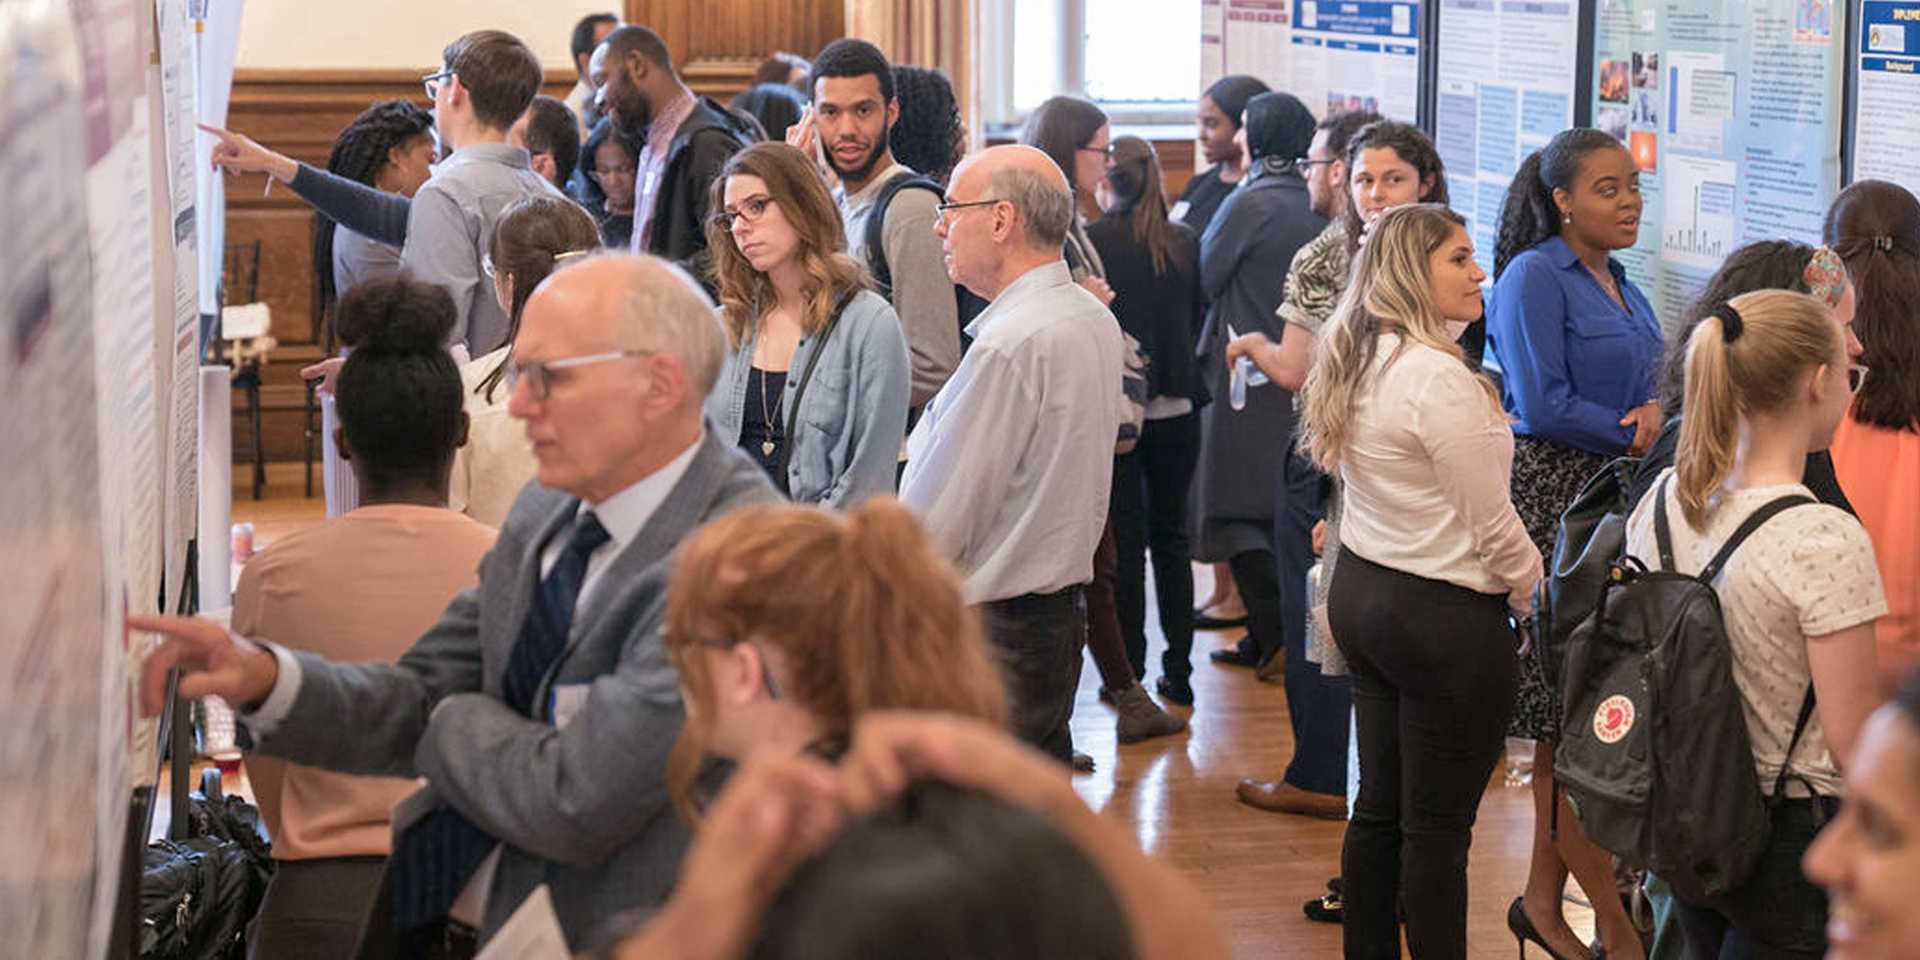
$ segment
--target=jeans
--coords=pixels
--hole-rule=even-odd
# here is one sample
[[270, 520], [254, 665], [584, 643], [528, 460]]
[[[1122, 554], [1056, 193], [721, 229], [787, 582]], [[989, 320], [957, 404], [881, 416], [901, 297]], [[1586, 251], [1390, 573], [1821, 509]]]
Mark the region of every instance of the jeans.
[[1262, 665], [1285, 648], [1281, 589], [1275, 553], [1270, 549], [1254, 549], [1235, 554], [1229, 561], [1230, 570], [1247, 612], [1247, 634], [1237, 643], [1240, 653], [1257, 665]]
[[1800, 864], [1817, 833], [1838, 809], [1834, 798], [1785, 799], [1772, 810], [1772, 833], [1756, 873], [1738, 889], [1695, 906], [1676, 899], [1675, 910], [1690, 956], [1696, 960], [1765, 960], [1821, 957], [1827, 949], [1825, 930], [1828, 919], [1828, 899], [1824, 891], [1806, 879]]
[[1306, 625], [1312, 603], [1306, 581], [1313, 562], [1311, 528], [1323, 518], [1327, 479], [1306, 458], [1290, 448], [1284, 462], [1274, 541], [1279, 581], [1281, 624], [1287, 658], [1283, 675], [1295, 751], [1283, 777], [1284, 782], [1313, 793], [1345, 796], [1349, 719], [1352, 702], [1351, 677], [1323, 675], [1318, 665], [1308, 661]]
[[1076, 586], [1048, 594], [1031, 594], [985, 603], [979, 608], [988, 637], [1009, 683], [1011, 728], [1018, 738], [1066, 763], [1072, 762], [1072, 740], [1069, 726], [1087, 634], [1087, 610], [1084, 587]]
[[1465, 960], [1468, 854], [1476, 811], [1501, 752], [1516, 685], [1515, 634], [1507, 623], [1506, 599], [1375, 565], [1343, 547], [1330, 589], [1329, 612], [1333, 636], [1351, 666], [1361, 784], [1343, 847], [1342, 870], [1345, 881], [1344, 948], [1348, 960], [1400, 957], [1400, 934], [1396, 918], [1396, 893], [1404, 900], [1407, 942], [1417, 960]]
[[1115, 589], [1117, 612], [1128, 658], [1136, 679], [1145, 676], [1147, 640], [1145, 630], [1146, 591], [1145, 568], [1150, 554], [1160, 623], [1167, 645], [1162, 660], [1162, 676], [1183, 681], [1191, 675], [1194, 591], [1191, 567], [1191, 532], [1189, 524], [1189, 494], [1200, 448], [1199, 416], [1197, 412], [1171, 418], [1146, 421], [1136, 449], [1115, 459], [1109, 515], [1118, 555]]

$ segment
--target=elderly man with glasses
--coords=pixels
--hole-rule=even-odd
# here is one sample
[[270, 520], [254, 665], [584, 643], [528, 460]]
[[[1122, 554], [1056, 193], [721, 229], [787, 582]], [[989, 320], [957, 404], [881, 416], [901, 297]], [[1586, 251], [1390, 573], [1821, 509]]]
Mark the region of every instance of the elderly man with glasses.
[[1114, 447], [1126, 411], [1121, 390], [1124, 348], [1120, 326], [1102, 302], [1073, 281], [1061, 251], [1075, 211], [1064, 173], [1045, 153], [1028, 146], [989, 148], [959, 165], [936, 222], [950, 278], [991, 303], [966, 330], [974, 343], [910, 436], [900, 499], [918, 513], [935, 539], [945, 544], [965, 577], [969, 601], [979, 605], [992, 642], [1008, 667], [1015, 733], [1067, 764], [1073, 754], [1069, 726], [1086, 628], [1085, 588], [1106, 520]]
[[341, 772], [425, 778], [427, 786], [394, 811], [395, 842], [386, 883], [362, 943], [373, 955], [434, 956], [464, 923], [491, 935], [534, 888], [545, 884], [570, 945], [577, 950], [614, 914], [661, 903], [669, 891], [689, 838], [664, 790], [668, 755], [683, 720], [678, 681], [660, 640], [670, 556], [680, 540], [706, 521], [737, 507], [779, 499], [758, 466], [704, 426], [702, 408], [728, 346], [710, 300], [684, 272], [656, 258], [614, 253], [585, 258], [559, 270], [528, 300], [516, 344], [509, 412], [524, 422], [539, 467], [480, 566], [478, 586], [459, 597], [395, 665], [337, 663], [232, 634], [209, 620], [134, 617], [131, 625], [169, 638], [146, 662], [142, 690], [145, 709], [158, 710], [170, 668], [181, 667], [181, 696], [219, 695], [237, 705], [258, 751]]

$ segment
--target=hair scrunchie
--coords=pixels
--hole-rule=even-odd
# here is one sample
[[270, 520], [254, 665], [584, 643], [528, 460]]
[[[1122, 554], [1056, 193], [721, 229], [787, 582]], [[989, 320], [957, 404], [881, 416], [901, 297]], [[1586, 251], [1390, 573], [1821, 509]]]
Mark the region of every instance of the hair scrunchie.
[[1737, 309], [1727, 302], [1722, 302], [1714, 307], [1711, 315], [1721, 320], [1724, 341], [1729, 344], [1733, 343], [1742, 333], [1744, 329], [1744, 322]]
[[1831, 248], [1823, 246], [1815, 250], [1803, 272], [1803, 279], [1809, 294], [1825, 303], [1831, 309], [1837, 307], [1851, 285], [1850, 277], [1841, 257]]

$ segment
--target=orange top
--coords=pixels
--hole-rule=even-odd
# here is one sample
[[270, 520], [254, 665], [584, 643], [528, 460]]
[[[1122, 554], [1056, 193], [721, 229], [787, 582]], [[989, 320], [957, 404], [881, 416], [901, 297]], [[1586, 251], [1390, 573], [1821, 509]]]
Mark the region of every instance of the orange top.
[[[340, 662], [395, 661], [437, 620], [457, 593], [476, 584], [479, 561], [495, 540], [496, 531], [450, 509], [408, 505], [364, 506], [279, 541], [246, 564], [234, 596], [233, 630]], [[272, 841], [276, 860], [385, 855], [390, 851], [391, 807], [419, 787], [414, 780], [334, 773], [255, 753], [246, 757], [247, 770]], [[354, 736], [354, 719], [341, 717], [340, 736]]]
[[1843, 419], [1830, 448], [1838, 480], [1872, 539], [1889, 611], [1875, 626], [1882, 677], [1898, 678], [1920, 661], [1920, 434], [1910, 430], [1893, 430], [1859, 423], [1849, 416]]

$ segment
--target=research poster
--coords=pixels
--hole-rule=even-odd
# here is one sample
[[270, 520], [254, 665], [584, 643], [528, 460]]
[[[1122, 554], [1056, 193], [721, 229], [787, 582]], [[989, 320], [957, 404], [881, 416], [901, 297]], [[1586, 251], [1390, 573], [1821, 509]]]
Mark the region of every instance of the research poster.
[[92, 294], [82, 191], [73, 173], [87, 164], [79, 63], [64, 5], [49, 3], [0, 3], [0, 49], [8, 68], [0, 74], [0, 189], [0, 364], [0, 458], [0, 564], [7, 572], [8, 615], [0, 623], [0, 816], [7, 827], [6, 853], [0, 860], [0, 929], [7, 932], [9, 957], [77, 957], [104, 956], [129, 798], [122, 773], [101, 763], [106, 732], [102, 647], [117, 630], [107, 611], [107, 545], [102, 527]]
[[1318, 116], [1324, 117], [1352, 110], [1367, 110], [1409, 123], [1418, 121], [1420, 78], [1421, 9], [1418, 2], [1340, 2], [1336, 0], [1298, 0], [1293, 10], [1291, 83], [1283, 88], [1297, 96]]
[[1247, 74], [1259, 78], [1275, 89], [1287, 89], [1291, 78], [1289, 67], [1292, 32], [1290, 14], [1291, 0], [1225, 0], [1223, 15], [1221, 53], [1224, 74]]
[[1920, 194], [1920, 2], [1890, 2], [1886, 0], [1868, 0], [1863, 5], [1857, 56], [1858, 81], [1854, 106], [1853, 180], [1875, 179], [1891, 181]]
[[1693, 298], [1728, 252], [1751, 241], [1780, 238], [1817, 244], [1825, 213], [1839, 187], [1845, 44], [1844, 10], [1829, 0], [1600, 0], [1597, 14], [1592, 123], [1625, 143], [1639, 168], [1645, 206], [1638, 245], [1617, 255], [1653, 303], [1670, 334]]
[[1446, 168], [1451, 206], [1468, 220], [1479, 264], [1491, 275], [1494, 243], [1508, 186], [1522, 159], [1576, 122], [1576, 91], [1580, 68], [1578, 57], [1579, 3], [1575, 0], [1439, 0], [1435, 128], [1436, 144]]
[[182, 592], [189, 544], [196, 531], [198, 455], [199, 326], [201, 269], [197, 213], [199, 186], [197, 177], [195, 31], [186, 0], [156, 0], [155, 7], [160, 56], [158, 85], [164, 123], [155, 159], [164, 161], [163, 174], [153, 180], [167, 185], [167, 195], [156, 211], [165, 245], [155, 251], [161, 372], [168, 377], [163, 507], [165, 598], [176, 607]]

